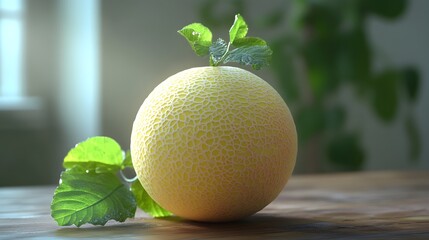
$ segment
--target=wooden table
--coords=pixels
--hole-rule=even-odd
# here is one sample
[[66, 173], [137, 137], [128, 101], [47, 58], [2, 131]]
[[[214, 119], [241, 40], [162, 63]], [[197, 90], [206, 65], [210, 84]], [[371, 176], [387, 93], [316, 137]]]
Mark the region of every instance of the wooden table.
[[58, 227], [50, 215], [50, 203], [55, 187], [30, 187], [0, 188], [0, 239], [34, 238], [38, 239], [67, 238], [132, 239], [214, 239], [219, 238], [242, 239], [429, 239], [429, 172], [418, 171], [416, 172], [372, 172], [320, 175], [303, 175], [293, 176], [286, 188], [276, 200], [260, 212], [253, 216], [238, 222], [214, 224], [190, 222], [174, 217], [163, 219], [152, 219], [141, 212], [137, 213], [136, 218], [128, 220], [124, 223], [109, 222], [105, 227], [85, 225], [80, 228], [72, 227]]

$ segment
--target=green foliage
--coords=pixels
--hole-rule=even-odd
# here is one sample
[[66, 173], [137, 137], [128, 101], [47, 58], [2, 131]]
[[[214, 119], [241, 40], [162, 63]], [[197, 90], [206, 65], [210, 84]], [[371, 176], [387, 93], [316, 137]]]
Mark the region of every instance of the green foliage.
[[269, 65], [270, 59], [272, 52], [268, 46], [264, 45], [255, 45], [253, 46], [247, 46], [234, 49], [225, 57], [224, 61], [225, 63], [232, 62], [248, 65], [252, 66], [252, 68], [257, 70], [264, 66]]
[[[346, 170], [360, 170], [365, 163], [365, 150], [362, 146], [359, 134], [346, 128], [347, 110], [343, 103], [333, 103], [332, 99], [344, 85], [351, 87], [356, 97], [373, 110], [374, 116], [387, 124], [397, 119], [400, 106], [410, 106], [417, 101], [420, 82], [419, 72], [412, 66], [400, 67], [387, 65], [375, 70], [373, 66], [377, 51], [370, 41], [366, 30], [368, 17], [373, 16], [387, 20], [394, 21], [403, 15], [408, 4], [406, 0], [332, 0], [326, 1], [304, 0], [293, 0], [273, 8], [272, 12], [255, 19], [264, 29], [276, 33], [269, 41], [272, 51], [271, 69], [279, 81], [282, 93], [293, 112], [298, 130], [301, 152], [326, 153], [320, 159], [300, 159], [300, 161], [318, 161], [323, 163], [321, 170], [341, 169]], [[216, 14], [215, 8], [220, 5], [229, 12], [233, 11], [246, 12], [246, 2], [241, 0], [231, 1], [208, 1], [201, 5], [201, 19], [212, 27], [227, 26], [223, 16]], [[419, 131], [415, 123], [412, 112], [408, 110], [406, 119], [402, 119], [410, 144], [410, 159], [417, 159], [421, 150]], [[315, 150], [314, 140], [319, 141], [318, 146], [325, 149]], [[314, 158], [314, 154], [308, 155]]]
[[396, 114], [398, 106], [398, 97], [397, 88], [398, 74], [394, 70], [388, 69], [379, 74], [375, 76], [373, 87], [373, 101], [372, 105], [375, 111], [379, 118], [385, 121], [392, 121]]
[[133, 168], [132, 160], [130, 151], [128, 149], [125, 154], [125, 157], [123, 161], [122, 166], [124, 168], [128, 167]]
[[131, 190], [137, 200], [138, 206], [140, 208], [147, 213], [153, 217], [165, 217], [173, 215], [168, 211], [163, 208], [154, 201], [148, 194], [141, 184], [138, 180], [131, 184]]
[[[211, 31], [206, 27], [199, 23], [194, 23], [189, 25], [178, 31], [183, 36], [184, 36], [198, 56], [202, 56], [209, 55], [209, 61], [211, 66], [219, 66], [217, 65], [233, 62], [245, 65], [250, 65], [254, 69], [259, 69], [270, 64], [272, 52], [265, 41], [259, 38], [253, 37], [246, 37], [248, 31], [248, 27], [241, 14], [236, 14], [234, 22], [229, 31], [229, 43], [219, 37], [213, 44], [211, 39], [212, 37]], [[231, 46], [235, 47], [233, 50]]]
[[240, 14], [236, 14], [238, 15], [235, 15], [235, 19], [234, 22], [229, 31], [229, 35], [230, 39], [229, 42], [233, 44], [236, 39], [240, 39], [244, 38], [247, 34], [248, 30], [248, 27], [242, 16]]
[[363, 1], [362, 2], [362, 7], [366, 12], [374, 14], [384, 18], [393, 20], [401, 16], [404, 12], [406, 8], [407, 2], [406, 0], [399, 0], [379, 1], [369, 0], [365, 0]]
[[92, 171], [86, 172], [73, 168], [65, 170], [61, 175], [61, 183], [54, 193], [54, 198], [51, 207], [51, 214], [60, 226], [72, 225], [74, 224], [78, 227], [86, 223], [90, 223], [94, 225], [105, 225], [107, 221], [112, 219], [120, 222], [124, 222], [128, 218], [134, 217], [136, 209], [136, 201], [131, 193], [124, 184], [121, 183], [114, 173], [109, 172], [99, 173]]
[[203, 25], [199, 23], [193, 23], [186, 26], [177, 32], [180, 33], [186, 39], [194, 51], [198, 56], [204, 56], [208, 54], [209, 52], [209, 48], [212, 44], [212, 34], [210, 30], [206, 27]]
[[327, 147], [327, 153], [329, 161], [335, 164], [335, 166], [341, 170], [360, 170], [364, 162], [364, 151], [360, 143], [358, 136], [355, 134], [344, 133], [334, 137], [329, 143]]
[[212, 66], [216, 66], [222, 63], [224, 57], [228, 51], [228, 43], [226, 43], [223, 39], [219, 38], [209, 49], [210, 55], [210, 63]]
[[118, 143], [111, 138], [101, 137], [93, 137], [81, 143], [77, 144], [74, 148], [70, 150], [66, 157], [64, 159], [63, 166], [67, 169], [71, 168], [76, 165], [78, 165], [86, 169], [94, 169], [98, 171], [113, 171], [121, 169], [122, 159], [122, 151]]
[[84, 224], [89, 223], [95, 225], [104, 225], [110, 220], [114, 220], [122, 222], [129, 218], [134, 217], [137, 205], [149, 214], [156, 217], [167, 216], [172, 214], [157, 205], [146, 192], [137, 179], [132, 185], [131, 189], [118, 178], [118, 173], [121, 169], [133, 167], [130, 152], [128, 151], [124, 154], [117, 142], [111, 138], [99, 136], [91, 138], [78, 144], [75, 148], [71, 149], [65, 158], [63, 165], [65, 168], [60, 177], [60, 183], [55, 191], [51, 205], [51, 215], [57, 222], [59, 226], [75, 225], [78, 227]]
[[295, 118], [297, 130], [299, 134], [299, 138], [300, 144], [304, 144], [308, 142], [308, 141], [312, 136], [317, 135], [321, 133], [325, 127], [324, 110], [319, 106], [306, 106], [302, 108], [297, 113]]
[[417, 100], [418, 95], [419, 83], [420, 76], [419, 78], [419, 73], [415, 68], [411, 67], [407, 67], [402, 71], [401, 78], [401, 83], [403, 84], [402, 88], [404, 89], [407, 96], [409, 100], [413, 102]]

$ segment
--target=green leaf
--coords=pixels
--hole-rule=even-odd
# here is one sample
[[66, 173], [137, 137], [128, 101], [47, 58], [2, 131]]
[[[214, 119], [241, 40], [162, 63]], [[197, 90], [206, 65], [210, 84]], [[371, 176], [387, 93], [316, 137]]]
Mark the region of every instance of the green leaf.
[[254, 46], [249, 46], [237, 48], [229, 52], [224, 61], [222, 62], [226, 63], [230, 62], [234, 62], [245, 65], [251, 65], [253, 69], [259, 69], [264, 66], [268, 66], [271, 60], [272, 50], [268, 46], [260, 45], [256, 45]]
[[313, 40], [307, 44], [304, 48], [304, 59], [306, 63], [308, 79], [313, 94], [318, 100], [337, 89], [339, 85], [339, 78], [337, 72], [336, 66], [334, 64], [337, 58], [337, 46], [333, 42], [329, 41]]
[[338, 59], [339, 70], [343, 73], [343, 77], [351, 80], [356, 87], [358, 93], [362, 93], [370, 88], [372, 57], [372, 53], [370, 45], [366, 34], [363, 27], [359, 27], [347, 33], [346, 33], [341, 37], [340, 41], [339, 60]]
[[[259, 38], [252, 37], [246, 38], [248, 27], [241, 14], [236, 14], [234, 22], [229, 31], [230, 40], [227, 42], [220, 38], [213, 43], [212, 42], [212, 34], [208, 28], [199, 23], [194, 23], [189, 25], [178, 31], [181, 34], [186, 38], [191, 46], [198, 55], [203, 56], [209, 53], [210, 66], [216, 66], [230, 62], [236, 62], [241, 64], [250, 65], [255, 69], [260, 69], [261, 67], [269, 65], [272, 53], [271, 49], [267, 45], [265, 41]], [[232, 50], [229, 48], [234, 45], [236, 48]]]
[[114, 220], [122, 222], [129, 218], [133, 218], [136, 210], [136, 203], [134, 197], [127, 187], [120, 182], [114, 173], [107, 172], [103, 173], [96, 173], [93, 171], [83, 172], [72, 169], [68, 169], [61, 174], [60, 184], [55, 191], [51, 207], [51, 215], [57, 222], [61, 226], [75, 225], [78, 227], [86, 223], [90, 223], [94, 225], [105, 225], [107, 221]]
[[65, 158], [63, 164], [64, 168], [71, 168], [77, 165], [84, 170], [111, 171], [115, 171], [120, 169], [122, 164], [123, 159], [121, 147], [119, 145], [116, 141], [108, 137], [99, 136], [90, 138], [78, 144], [72, 149], [69, 152]]
[[373, 107], [378, 116], [383, 120], [387, 122], [392, 121], [395, 116], [397, 112], [398, 106], [397, 86], [398, 74], [396, 71], [388, 69], [384, 71], [375, 78], [374, 83]]
[[142, 209], [145, 212], [153, 217], [165, 217], [170, 216], [173, 214], [168, 211], [164, 209], [159, 205], [150, 197], [142, 186], [139, 180], [136, 180], [131, 186], [131, 190], [135, 197], [137, 202], [138, 207]]
[[419, 73], [415, 68], [411, 67], [406, 67], [402, 72], [402, 78], [401, 78], [403, 85], [403, 90], [404, 88], [406, 94], [409, 99], [410, 100], [414, 102], [417, 98], [420, 84], [420, 80]]
[[209, 49], [210, 55], [210, 60], [211, 66], [216, 66], [220, 63], [222, 63], [224, 57], [227, 53], [228, 49], [228, 45], [223, 39], [219, 38], [216, 42], [211, 45]]
[[365, 157], [363, 148], [360, 143], [358, 136], [354, 134], [342, 134], [337, 136], [329, 143], [327, 147], [327, 151], [328, 159], [334, 164], [339, 167], [343, 170], [358, 170], [362, 169]]
[[305, 106], [296, 114], [296, 125], [299, 136], [298, 138], [301, 143], [305, 144], [309, 139], [315, 135], [320, 133], [324, 130], [325, 126], [325, 121], [324, 112], [322, 107], [318, 105], [313, 105], [309, 106]]
[[335, 87], [336, 86], [329, 83], [333, 80], [338, 80], [336, 79], [338, 78], [334, 77], [334, 72], [328, 67], [326, 63], [321, 63], [323, 64], [309, 64], [308, 67], [308, 80], [313, 94], [318, 100], [324, 97], [330, 91], [334, 90], [331, 86]]
[[133, 165], [130, 151], [128, 150], [127, 152], [126, 150], [125, 157], [122, 164], [122, 168], [124, 168], [128, 167], [133, 168]]
[[233, 44], [234, 47], [252, 46], [260, 45], [261, 46], [267, 45], [266, 41], [263, 40], [263, 39], [255, 37], [243, 37], [245, 38], [236, 39]]
[[406, 120], [405, 125], [407, 136], [409, 141], [410, 151], [410, 158], [413, 162], [414, 161], [418, 160], [419, 157], [421, 152], [421, 143], [419, 131], [415, 121], [410, 115]]
[[271, 45], [273, 50], [272, 61], [272, 69], [274, 73], [275, 73], [282, 88], [282, 95], [288, 103], [292, 104], [299, 99], [300, 94], [299, 94], [295, 68], [294, 67], [293, 59], [295, 55], [293, 53], [291, 46], [290, 41], [286, 40], [280, 40]]
[[203, 56], [208, 54], [209, 52], [209, 48], [212, 44], [212, 34], [210, 30], [206, 27], [203, 25], [199, 23], [193, 23], [186, 26], [177, 32], [180, 33], [186, 39], [194, 51], [198, 56]]
[[247, 35], [248, 29], [248, 27], [242, 16], [240, 14], [236, 14], [238, 15], [235, 15], [235, 19], [234, 22], [229, 31], [229, 35], [230, 39], [229, 41], [232, 45], [235, 41], [235, 40], [243, 38]]
[[407, 5], [407, 1], [405, 0], [375, 0], [377, 1], [371, 0], [366, 0], [362, 2], [364, 9], [377, 15], [384, 18], [392, 20], [402, 15], [405, 11]]
[[310, 27], [312, 32], [312, 37], [317, 38], [317, 40], [325, 41], [333, 38], [338, 32], [342, 22], [341, 15], [340, 14], [343, 9], [339, 8], [340, 4], [334, 3], [331, 1], [318, 1], [318, 3], [315, 1], [305, 1], [310, 4], [308, 4], [306, 13], [302, 16], [302, 20], [304, 24], [304, 27]]

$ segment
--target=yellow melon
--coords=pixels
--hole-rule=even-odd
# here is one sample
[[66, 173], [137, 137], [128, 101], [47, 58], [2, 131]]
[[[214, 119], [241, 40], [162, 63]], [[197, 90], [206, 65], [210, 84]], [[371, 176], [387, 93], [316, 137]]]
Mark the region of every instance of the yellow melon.
[[284, 187], [294, 168], [297, 151], [297, 136], [294, 121], [286, 104], [278, 93], [265, 81], [252, 73], [236, 67], [221, 66], [192, 68], [178, 73], [168, 78], [153, 90], [144, 102], [139, 110], [133, 125], [131, 140], [131, 152], [134, 168], [141, 183], [151, 197], [159, 204], [176, 215], [190, 220], [216, 222], [236, 220], [256, 213], [275, 199]]

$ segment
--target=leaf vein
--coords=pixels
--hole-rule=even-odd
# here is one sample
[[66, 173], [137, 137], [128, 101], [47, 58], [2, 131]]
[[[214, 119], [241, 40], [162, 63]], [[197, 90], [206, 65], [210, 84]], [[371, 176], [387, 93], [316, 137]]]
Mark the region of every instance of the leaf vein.
[[86, 206], [74, 212], [60, 217], [61, 218], [69, 217], [73, 217], [75, 215], [80, 213], [80, 212], [92, 207], [93, 207], [101, 202], [105, 200], [113, 194], [123, 186], [124, 185], [118, 185], [118, 186], [114, 188], [111, 192], [102, 198], [88, 206]]

